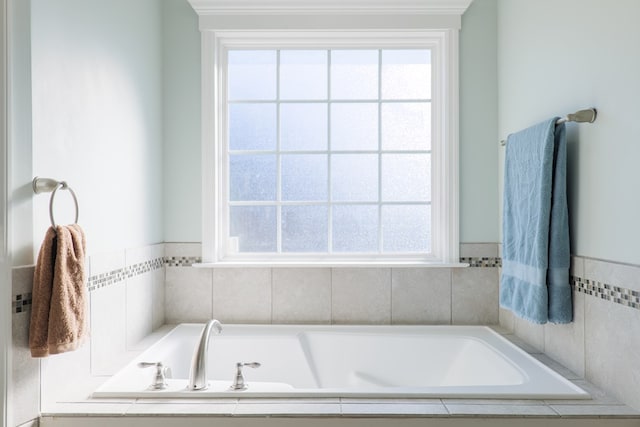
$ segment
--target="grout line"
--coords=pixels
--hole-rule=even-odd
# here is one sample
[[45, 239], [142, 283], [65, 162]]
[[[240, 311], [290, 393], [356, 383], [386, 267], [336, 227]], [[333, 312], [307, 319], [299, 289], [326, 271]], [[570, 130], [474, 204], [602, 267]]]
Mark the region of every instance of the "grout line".
[[333, 305], [334, 295], [333, 289], [334, 269], [330, 267], [330, 319], [329, 324], [331, 325], [335, 324], [334, 321]]
[[450, 291], [449, 289], [450, 303], [449, 324], [452, 325], [453, 323], [453, 309], [454, 303], [453, 298], [454, 300], [453, 289], [453, 274], [454, 270], [453, 269], [449, 269], [449, 285]]
[[271, 297], [270, 308], [270, 322], [268, 323], [273, 324], [274, 322], [274, 290], [273, 273], [274, 269], [270, 267], [269, 271], [270, 279], [270, 293]]

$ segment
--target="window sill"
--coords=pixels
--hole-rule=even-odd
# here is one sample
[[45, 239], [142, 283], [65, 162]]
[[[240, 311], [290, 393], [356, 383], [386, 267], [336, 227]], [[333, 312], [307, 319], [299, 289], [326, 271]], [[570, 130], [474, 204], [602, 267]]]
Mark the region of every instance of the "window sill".
[[395, 262], [340, 262], [336, 261], [326, 262], [310, 262], [306, 261], [296, 262], [264, 262], [236, 261], [232, 262], [228, 261], [223, 262], [203, 263], [194, 263], [191, 267], [200, 268], [232, 268], [236, 267], [249, 268], [465, 268], [471, 265], [468, 263], [449, 263], [427, 262], [403, 262], [399, 261]]

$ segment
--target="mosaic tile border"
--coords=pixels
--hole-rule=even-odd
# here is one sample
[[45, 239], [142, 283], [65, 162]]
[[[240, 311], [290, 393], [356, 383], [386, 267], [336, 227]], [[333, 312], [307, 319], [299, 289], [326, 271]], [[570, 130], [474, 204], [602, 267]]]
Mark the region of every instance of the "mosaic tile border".
[[171, 257], [165, 257], [164, 260], [165, 266], [170, 267], [191, 267], [193, 263], [198, 263], [202, 262], [202, 257], [197, 257], [173, 256]]
[[113, 270], [109, 272], [92, 276], [91, 275], [87, 281], [87, 287], [90, 292], [122, 281], [163, 267], [164, 265], [164, 258], [160, 257], [159, 258], [153, 259], [120, 269]]
[[640, 309], [640, 292], [617, 286], [593, 280], [576, 277], [572, 277], [572, 283], [576, 291], [588, 295], [635, 309]]
[[30, 292], [28, 293], [15, 295], [12, 302], [12, 313], [15, 314], [25, 312], [30, 309], [30, 307], [32, 304], [32, 293]]
[[[460, 263], [468, 263], [470, 267], [484, 267], [489, 268], [502, 266], [501, 257], [460, 257]], [[199, 257], [165, 257], [165, 265], [168, 267], [191, 267], [192, 264], [201, 262], [203, 260]]]
[[502, 267], [502, 262], [500, 257], [460, 257], [460, 263], [468, 263], [470, 267], [478, 267], [485, 268], [498, 267]]
[[[171, 257], [160, 257], [120, 269], [89, 277], [87, 287], [89, 292], [108, 286], [139, 275], [165, 267], [191, 267], [192, 264], [201, 262], [201, 257], [173, 256]], [[571, 275], [571, 286], [577, 292], [634, 309], [640, 310], [640, 292], [611, 284]], [[470, 267], [479, 268], [487, 268], [502, 267], [501, 257], [460, 257], [460, 263], [468, 263]], [[32, 303], [32, 293], [14, 295], [12, 302], [12, 313], [16, 314], [28, 311]]]

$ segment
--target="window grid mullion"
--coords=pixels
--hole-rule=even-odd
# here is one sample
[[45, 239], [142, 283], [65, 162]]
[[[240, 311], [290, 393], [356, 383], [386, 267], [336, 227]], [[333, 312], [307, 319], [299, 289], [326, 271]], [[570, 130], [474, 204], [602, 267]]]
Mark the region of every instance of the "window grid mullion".
[[331, 165], [332, 157], [331, 134], [331, 114], [330, 110], [331, 92], [331, 50], [327, 50], [327, 119], [327, 181], [327, 222], [328, 220], [327, 229], [327, 250], [329, 254], [333, 254], [333, 213], [332, 186], [332, 170]]
[[[373, 99], [302, 99], [294, 100], [296, 99], [279, 100], [280, 103], [285, 104], [301, 104], [316, 103], [343, 104], [376, 103], [379, 99], [371, 98]], [[392, 104], [395, 103], [431, 103], [433, 99], [429, 98], [420, 99], [385, 99], [384, 102]], [[274, 101], [270, 99], [256, 100], [240, 100], [229, 100], [228, 104], [264, 104], [273, 103]]]
[[378, 244], [378, 253], [383, 254], [383, 236], [382, 213], [382, 132], [381, 102], [382, 98], [382, 49], [378, 49], [378, 85], [377, 89], [378, 95], [378, 167]]
[[281, 158], [281, 142], [280, 121], [281, 114], [280, 91], [280, 50], [276, 50], [276, 55], [276, 168], [277, 166], [276, 175], [276, 222], [276, 253], [281, 254], [282, 252], [282, 195], [282, 179], [281, 175], [282, 171]]
[[374, 154], [431, 154], [431, 150], [388, 150], [384, 151], [376, 150], [364, 150], [360, 151], [356, 150], [331, 151], [313, 150], [294, 150], [288, 151], [266, 150], [235, 150], [228, 153], [232, 155], [257, 155], [272, 154], [276, 155], [280, 153], [288, 155], [301, 154], [323, 154], [327, 155], [332, 154], [353, 154], [357, 155]]

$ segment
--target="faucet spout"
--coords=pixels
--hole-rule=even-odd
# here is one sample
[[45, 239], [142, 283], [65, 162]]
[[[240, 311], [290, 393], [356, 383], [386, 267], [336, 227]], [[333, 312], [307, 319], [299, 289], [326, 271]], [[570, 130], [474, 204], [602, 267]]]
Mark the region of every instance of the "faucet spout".
[[206, 367], [207, 353], [209, 340], [212, 330], [214, 330], [219, 334], [222, 330], [222, 326], [218, 320], [213, 319], [208, 321], [203, 329], [200, 339], [194, 350], [191, 365], [188, 385], [187, 390], [203, 390], [208, 387]]

